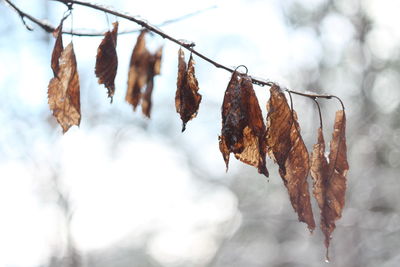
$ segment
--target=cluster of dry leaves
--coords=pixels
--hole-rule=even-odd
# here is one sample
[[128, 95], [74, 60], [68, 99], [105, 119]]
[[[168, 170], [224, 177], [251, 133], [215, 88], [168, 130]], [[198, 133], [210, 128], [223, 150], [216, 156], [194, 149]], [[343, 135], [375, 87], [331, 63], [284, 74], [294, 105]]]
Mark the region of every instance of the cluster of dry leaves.
[[[62, 38], [62, 22], [54, 33], [56, 40], [51, 59], [51, 65], [54, 75], [49, 84], [48, 91], [48, 101], [53, 114], [63, 129], [64, 134], [73, 125], [79, 126], [81, 117], [80, 108], [80, 96], [79, 77], [77, 71], [77, 65], [72, 42], [64, 49]], [[162, 46], [153, 54], [146, 49], [145, 38], [146, 31], [144, 29], [139, 36], [131, 56], [128, 78], [128, 86], [126, 96], [126, 101], [132, 105], [134, 110], [141, 103], [143, 115], [150, 117], [151, 107], [151, 100], [154, 84], [154, 76], [160, 74], [162, 51]], [[115, 91], [115, 86], [114, 81], [116, 76], [118, 64], [118, 59], [116, 50], [118, 30], [118, 22], [114, 22], [112, 31], [106, 32], [104, 37], [98, 48], [96, 59], [95, 72], [99, 84], [104, 84], [108, 92], [108, 96], [112, 101]]]
[[[334, 131], [330, 145], [329, 156], [325, 157], [325, 144], [322, 128], [318, 128], [318, 139], [310, 155], [302, 139], [296, 113], [289, 105], [282, 89], [275, 83], [270, 89], [270, 98], [267, 104], [268, 112], [265, 125], [261, 110], [253, 88], [252, 79], [246, 74], [234, 71], [225, 93], [222, 108], [222, 130], [219, 139], [219, 146], [228, 170], [229, 159], [231, 152], [239, 160], [257, 168], [259, 173], [269, 176], [266, 164], [266, 154], [279, 166], [279, 173], [288, 191], [290, 200], [299, 220], [306, 223], [310, 231], [315, 230], [315, 224], [307, 179], [310, 173], [313, 180], [313, 193], [320, 209], [321, 229], [325, 236], [325, 246], [329, 247], [331, 235], [335, 228], [335, 221], [340, 218], [344, 204], [346, 185], [346, 175], [349, 168], [346, 156], [345, 126], [346, 122], [344, 109], [337, 111], [334, 126]], [[51, 61], [54, 76], [49, 83], [48, 98], [50, 108], [65, 133], [72, 125], [79, 125], [81, 117], [80, 110], [80, 98], [79, 79], [72, 42], [64, 49], [62, 42], [62, 23], [54, 33], [56, 40]], [[151, 104], [151, 97], [154, 85], [154, 76], [160, 74], [162, 46], [153, 54], [147, 50], [145, 42], [146, 31], [142, 31], [138, 37], [130, 61], [126, 99], [135, 109], [140, 104], [145, 115], [150, 118]], [[195, 76], [194, 60], [191, 54], [187, 64], [183, 50], [179, 48], [178, 57], [178, 66], [177, 89], [175, 97], [176, 110], [180, 115], [183, 125], [181, 131], [185, 130], [187, 122], [196, 117], [202, 97], [199, 93], [198, 81]], [[99, 84], [104, 84], [112, 101], [115, 90], [114, 80], [116, 75], [118, 62], [116, 50], [118, 26], [116, 21], [112, 31], [106, 32], [97, 52], [95, 71]]]
[[302, 139], [296, 113], [289, 105], [283, 91], [275, 83], [270, 89], [270, 98], [267, 104], [268, 113], [265, 127], [259, 104], [253, 89], [251, 78], [245, 74], [239, 73], [235, 71], [227, 87], [222, 108], [222, 130], [219, 143], [221, 152], [228, 168], [230, 152], [234, 154], [236, 158], [257, 168], [259, 173], [269, 176], [266, 166], [266, 153], [279, 167], [279, 173], [288, 191], [291, 203], [298, 216], [299, 221], [305, 222], [311, 232], [315, 229], [315, 223], [311, 205], [309, 189], [307, 179], [310, 172], [313, 180], [313, 193], [320, 209], [321, 219], [321, 229], [325, 236], [325, 245], [328, 250], [332, 232], [335, 228], [335, 221], [340, 218], [344, 206], [346, 185], [346, 175], [349, 168], [346, 156], [347, 152], [345, 134], [346, 119], [344, 110], [337, 111], [334, 125], [334, 129], [328, 159], [325, 155], [325, 143], [321, 128], [318, 129], [318, 139], [310, 156]]

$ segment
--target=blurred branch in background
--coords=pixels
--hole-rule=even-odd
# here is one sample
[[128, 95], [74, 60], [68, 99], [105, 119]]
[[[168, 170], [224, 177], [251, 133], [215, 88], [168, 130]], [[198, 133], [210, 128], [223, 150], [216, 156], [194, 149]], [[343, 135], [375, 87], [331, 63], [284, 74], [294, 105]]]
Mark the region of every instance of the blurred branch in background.
[[[33, 31], [33, 28], [26, 23], [25, 18], [29, 19], [31, 21], [40, 27], [45, 31], [49, 33], [53, 33], [56, 29], [56, 27], [49, 24], [46, 21], [40, 20], [25, 12], [20, 9], [14, 4], [8, 0], [3, 0], [17, 12], [26, 28], [30, 31]], [[169, 19], [157, 25], [157, 27], [161, 27], [181, 21], [200, 14], [207, 11], [217, 8], [217, 6], [211, 6], [204, 9], [195, 11], [191, 13], [180, 16], [180, 17]], [[109, 29], [98, 32], [90, 31], [86, 30], [75, 30], [71, 29], [69, 30], [63, 30], [62, 33], [64, 34], [68, 34], [76, 36], [89, 37], [103, 37], [105, 32]], [[131, 30], [119, 31], [118, 34], [125, 34], [136, 33], [141, 31], [141, 29], [133, 29]]]

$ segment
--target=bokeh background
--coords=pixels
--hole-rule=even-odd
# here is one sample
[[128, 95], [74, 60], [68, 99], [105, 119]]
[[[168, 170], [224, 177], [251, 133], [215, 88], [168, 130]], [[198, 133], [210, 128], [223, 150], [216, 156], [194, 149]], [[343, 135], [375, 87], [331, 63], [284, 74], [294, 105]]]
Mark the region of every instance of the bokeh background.
[[[345, 207], [342, 218], [337, 223], [330, 249], [331, 262], [326, 264], [323, 237], [318, 228], [311, 236], [304, 225], [298, 222], [276, 167], [269, 159], [270, 179], [260, 176], [255, 169], [232, 159], [228, 173], [217, 145], [221, 124], [220, 108], [230, 75], [197, 58], [196, 73], [203, 98], [197, 118], [189, 122], [184, 133], [180, 133], [181, 123], [174, 106], [177, 70], [177, 46], [153, 35], [147, 37], [149, 48], [154, 49], [163, 44], [162, 75], [155, 79], [152, 119], [148, 120], [139, 111], [135, 112], [124, 100], [130, 55], [136, 41], [137, 33], [118, 36], [119, 62], [114, 103], [110, 104], [103, 86], [98, 85], [94, 74], [95, 54], [102, 37], [64, 37], [64, 45], [73, 40], [80, 74], [82, 119], [80, 127], [73, 127], [64, 135], [49, 111], [47, 100], [47, 86], [51, 76], [50, 59], [54, 38], [27, 20], [35, 31], [27, 31], [16, 13], [2, 1], [0, 9], [0, 267], [40, 267], [210, 266], [333, 266], [400, 266], [400, 105], [400, 15], [400, 2], [395, 0], [279, 0], [129, 1], [98, 0], [98, 3], [138, 16], [155, 24], [203, 9], [207, 11], [162, 27], [165, 32], [177, 38], [195, 42], [197, 50], [232, 68], [244, 63], [252, 75], [271, 80], [293, 90], [338, 95], [346, 104], [349, 171]], [[76, 5], [72, 19], [65, 21], [65, 28], [106, 31], [117, 18]], [[309, 150], [315, 142], [319, 121], [315, 104], [308, 99], [294, 95], [294, 106], [299, 115], [303, 136]], [[66, 8], [63, 4], [45, 0], [27, 1], [13, 0], [24, 11], [57, 26]], [[334, 114], [340, 106], [336, 100], [321, 100], [325, 138], [330, 139]], [[269, 95], [268, 88], [254, 86], [265, 118], [265, 105]], [[120, 30], [135, 29], [136, 25], [119, 18]], [[313, 205], [317, 222], [319, 214], [315, 201]]]

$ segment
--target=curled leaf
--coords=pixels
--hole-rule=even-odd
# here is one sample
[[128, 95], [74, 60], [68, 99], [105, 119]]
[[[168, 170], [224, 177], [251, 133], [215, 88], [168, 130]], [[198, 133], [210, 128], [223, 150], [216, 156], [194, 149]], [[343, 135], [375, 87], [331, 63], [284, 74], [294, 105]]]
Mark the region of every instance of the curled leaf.
[[131, 57], [128, 76], [128, 85], [126, 97], [126, 101], [132, 105], [135, 110], [140, 100], [141, 89], [147, 82], [148, 63], [150, 55], [149, 51], [145, 48], [145, 37], [146, 31], [142, 31], [138, 37], [134, 48]]
[[63, 49], [62, 32], [62, 22], [55, 30], [52, 34], [56, 37], [56, 41], [53, 50], [51, 60], [51, 67], [53, 71], [55, 78], [59, 70], [59, 59], [64, 48]]
[[195, 76], [194, 60], [191, 54], [187, 68], [186, 66], [184, 54], [183, 50], [180, 47], [179, 52], [178, 67], [177, 92], [176, 90], [175, 102], [176, 110], [180, 115], [183, 124], [182, 129], [182, 133], [186, 127], [186, 123], [190, 120], [196, 117], [198, 110], [202, 97], [198, 92], [199, 88], [198, 86], [198, 82]]
[[77, 65], [72, 42], [62, 51], [59, 61], [59, 69], [56, 76], [50, 80], [48, 88], [48, 102], [53, 114], [63, 129], [64, 134], [73, 125], [78, 125], [79, 127], [81, 117], [80, 110], [80, 93], [79, 78], [77, 70]]
[[108, 91], [108, 97], [110, 97], [112, 103], [113, 96], [115, 92], [115, 86], [114, 81], [117, 73], [118, 61], [116, 49], [117, 42], [118, 22], [113, 22], [113, 30], [105, 33], [105, 36], [99, 46], [97, 52], [96, 60], [95, 73], [98, 78], [98, 84], [104, 84]]
[[321, 212], [321, 229], [325, 236], [325, 245], [327, 249], [327, 259], [328, 257], [328, 252], [331, 236], [336, 226], [334, 222], [340, 218], [345, 201], [346, 181], [346, 175], [349, 168], [347, 160], [347, 151], [345, 133], [345, 127], [346, 121], [344, 111], [336, 111], [333, 136], [330, 145], [329, 164], [325, 155], [325, 144], [321, 127], [318, 130], [318, 142], [314, 145], [311, 160], [311, 175], [314, 181], [314, 194]]
[[[142, 107], [142, 111], [145, 116], [150, 117], [151, 105], [151, 98], [154, 86], [154, 76], [160, 74], [161, 61], [162, 55], [162, 46], [157, 50], [155, 54], [151, 54], [146, 48], [145, 37], [146, 32], [144, 29], [139, 35], [131, 56], [128, 77], [128, 86], [125, 100], [132, 105], [135, 111], [141, 100]], [[146, 85], [145, 93], [142, 93], [142, 89]]]
[[268, 177], [268, 172], [265, 161], [265, 142], [264, 140], [265, 128], [260, 107], [252, 85], [251, 78], [245, 74], [241, 74], [235, 71], [232, 76], [225, 93], [222, 109], [222, 131], [219, 140], [220, 149], [228, 169], [230, 153], [234, 153], [235, 157], [245, 163], [254, 166], [258, 168], [258, 172], [263, 174]]
[[270, 98], [267, 104], [268, 115], [267, 116], [267, 133], [266, 138], [268, 153], [271, 158], [279, 164], [279, 172], [288, 191], [293, 208], [297, 212], [299, 221], [307, 223], [309, 230], [312, 231], [316, 228], [310, 202], [310, 197], [308, 187], [307, 178], [309, 171], [309, 156], [305, 145], [300, 134], [300, 128], [297, 119], [296, 112], [291, 110], [287, 102], [285, 95], [277, 85], [273, 85], [270, 90]]
[[162, 54], [162, 47], [160, 47], [153, 56], [150, 54], [149, 58], [147, 74], [147, 83], [145, 91], [142, 95], [141, 100], [143, 101], [141, 102], [142, 108], [142, 112], [146, 117], [150, 118], [152, 103], [152, 99], [151, 101], [154, 84], [154, 76], [160, 74], [160, 70]]
[[153, 69], [154, 73], [154, 75], [160, 75], [161, 71], [161, 67], [162, 51], [163, 47], [159, 47], [159, 48], [153, 56], [153, 61], [154, 61], [152, 69]]

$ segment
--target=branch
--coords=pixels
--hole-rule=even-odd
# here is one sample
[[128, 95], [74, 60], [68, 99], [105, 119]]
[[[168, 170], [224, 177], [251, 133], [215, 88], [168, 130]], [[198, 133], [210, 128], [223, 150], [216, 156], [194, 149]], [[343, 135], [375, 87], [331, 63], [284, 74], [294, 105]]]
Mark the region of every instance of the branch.
[[[215, 66], [215, 67], [223, 69], [231, 73], [233, 73], [235, 70], [219, 63], [211, 59], [197, 51], [193, 48], [194, 44], [185, 42], [186, 41], [179, 40], [165, 33], [156, 27], [151, 25], [143, 20], [134, 17], [129, 15], [112, 10], [108, 8], [104, 7], [98, 5], [85, 2], [73, 0], [51, 0], [57, 2], [74, 4], [88, 7], [93, 9], [102, 11], [113, 15], [122, 18], [126, 19], [133, 22], [162, 37], [163, 38], [175, 43], [183, 47], [199, 57]], [[254, 83], [262, 86], [266, 85], [271, 87], [273, 83], [256, 78], [250, 76], [253, 82]]]
[[3, 0], [9, 5], [17, 12], [26, 28], [30, 31], [34, 30], [26, 24], [25, 19], [26, 18], [27, 18], [33, 22], [38, 25], [47, 32], [52, 33], [55, 29], [54, 27], [26, 13], [21, 10], [10, 1], [8, 0]]
[[[153, 26], [149, 23], [143, 20], [102, 6], [76, 0], [50, 0], [65, 4], [71, 10], [73, 4], [84, 6], [110, 14], [133, 22], [141, 26], [165, 39], [177, 44], [218, 68], [223, 69], [231, 73], [232, 73], [236, 70], [221, 64], [211, 59], [193, 48], [196, 44], [180, 40], [173, 37], [164, 32], [156, 26]], [[17, 11], [26, 26], [24, 19], [25, 16], [48, 32], [53, 32], [55, 28], [27, 14], [20, 10], [8, 0], [4, 0]], [[343, 102], [339, 97], [332, 95], [328, 95], [308, 94], [286, 89], [287, 92], [306, 97], [316, 100], [318, 98], [330, 99], [335, 97], [340, 103], [344, 111], [345, 108]], [[259, 78], [248, 75], [252, 79], [252, 83], [261, 86], [271, 86], [275, 83]], [[64, 33], [81, 36], [99, 36], [104, 34], [92, 33], [81, 33], [70, 31], [62, 32]], [[201, 12], [199, 11], [183, 16], [183, 17], [166, 21], [159, 26], [165, 25]], [[122, 32], [119, 34], [125, 34], [133, 32], [138, 30]], [[30, 30], [32, 29], [26, 27]], [[211, 7], [210, 9], [215, 7]]]

